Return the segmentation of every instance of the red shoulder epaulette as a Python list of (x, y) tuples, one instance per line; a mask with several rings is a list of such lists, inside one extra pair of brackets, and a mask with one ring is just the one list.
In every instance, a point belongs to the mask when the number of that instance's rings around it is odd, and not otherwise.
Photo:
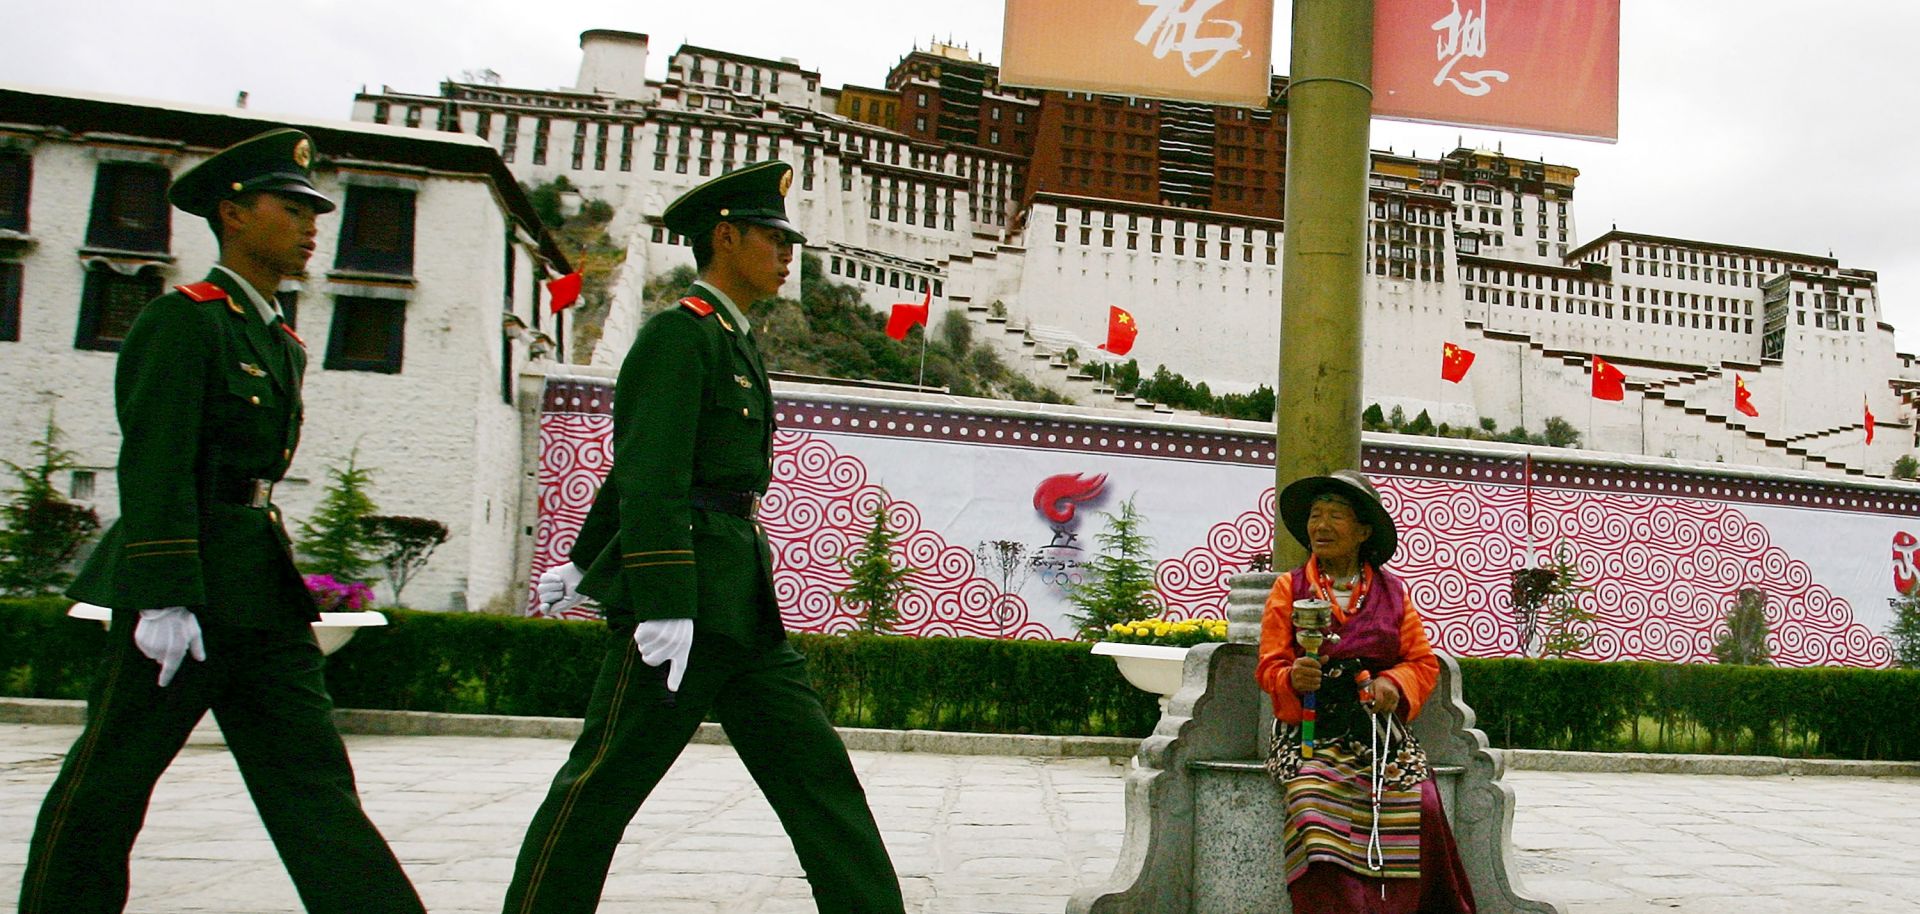
[(228, 294), (215, 283), (208, 281), (198, 283), (174, 286), (174, 290), (194, 301), (203, 303), (228, 299)]
[(713, 314), (715, 310), (713, 306), (699, 297), (690, 295), (679, 300), (678, 304), (698, 317), (705, 317)]

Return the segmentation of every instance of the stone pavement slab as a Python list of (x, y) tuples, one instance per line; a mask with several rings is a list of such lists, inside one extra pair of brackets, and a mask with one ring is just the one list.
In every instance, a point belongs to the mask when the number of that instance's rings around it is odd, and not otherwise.
[[(1920, 913), (1920, 779), (1521, 771), (1507, 776), (1518, 797), (1514, 829), (1517, 868), (1534, 894), (1563, 901), (1570, 913), (1853, 911)], [(1123, 836), (1122, 767), (1103, 759), (854, 751), (853, 756), (896, 864), (910, 910), (922, 914), (1059, 913), (1071, 891), (1109, 873)], [(348, 736), (365, 804), (436, 914), (497, 912), (525, 825), (569, 747), (567, 740), (457, 736)], [(689, 747), (628, 830), (615, 856), (603, 910), (760, 914), (813, 911), (807, 886), (778, 821), (728, 747), (696, 744)], [(134, 857), (132, 911), (148, 914), (277, 914), (301, 909), (216, 731), (201, 730), (161, 782)], [(70, 725), (0, 724), (0, 912), (13, 911), (33, 818), (78, 728)]]

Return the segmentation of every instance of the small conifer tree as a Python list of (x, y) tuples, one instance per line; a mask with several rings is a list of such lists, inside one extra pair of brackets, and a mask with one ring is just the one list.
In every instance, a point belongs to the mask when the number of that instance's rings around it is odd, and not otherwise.
[(1121, 503), (1118, 514), (1104, 513), (1106, 528), (1096, 537), (1102, 553), (1083, 567), (1083, 580), (1071, 589), (1068, 597), (1076, 609), (1067, 616), (1076, 625), (1078, 636), (1084, 640), (1098, 640), (1112, 625), (1153, 615), (1156, 610), (1153, 562), (1150, 553), (1153, 541), (1142, 532), (1146, 520), (1136, 511), (1133, 498)]
[(1906, 669), (1920, 669), (1920, 586), (1910, 588), (1900, 597), (1893, 600), (1894, 618), (1887, 635), (1892, 643), (1895, 664)]
[(898, 600), (914, 589), (907, 579), (920, 570), (896, 562), (893, 553), (900, 534), (888, 528), (887, 501), (884, 497), (877, 501), (870, 515), (873, 525), (854, 554), (840, 560), (851, 580), (849, 586), (834, 594), (860, 614), (862, 630), (870, 634), (888, 633), (898, 618)]
[(1764, 613), (1766, 593), (1758, 588), (1748, 587), (1738, 591), (1735, 604), (1729, 611), (1725, 619), (1727, 630), (1716, 643), (1712, 652), (1719, 663), (1734, 665), (1767, 665), (1770, 661), (1770, 652), (1766, 643), (1768, 631)]
[(39, 460), (29, 468), (6, 460), (6, 466), (16, 479), (19, 487), (9, 490), (11, 498), (0, 506), (0, 595), (25, 596), (62, 592), (74, 577), (67, 568), (83, 545), (100, 528), (100, 521), (93, 509), (73, 503), (61, 495), (53, 483), (58, 474), (72, 470), (76, 464), (72, 453), (58, 447), (60, 432), (50, 412), (44, 437), (31, 445)]
[(344, 465), (337, 464), (327, 469), (329, 484), (313, 516), (297, 525), (300, 538), (296, 548), (304, 560), (300, 566), (303, 573), (327, 575), (343, 582), (371, 583), (367, 573), (374, 565), (377, 546), (363, 519), (374, 514), (377, 508), (366, 491), (372, 481), (372, 470), (357, 465), (357, 449), (350, 453)]

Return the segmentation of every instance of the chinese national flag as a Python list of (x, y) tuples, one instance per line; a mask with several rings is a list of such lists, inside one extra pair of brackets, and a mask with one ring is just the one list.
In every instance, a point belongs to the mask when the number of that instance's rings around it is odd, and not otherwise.
[(916, 325), (926, 327), (929, 318), (931, 293), (929, 289), (921, 303), (917, 305), (910, 303), (900, 303), (893, 305), (885, 331), (892, 339), (904, 341), (911, 328)]
[(1132, 315), (1127, 311), (1118, 307), (1110, 306), (1109, 324), (1107, 342), (1097, 348), (1119, 356), (1124, 356), (1129, 352), (1138, 334), (1138, 327)]
[(1595, 354), (1592, 358), (1592, 379), (1591, 394), (1594, 398), (1613, 401), (1620, 401), (1624, 399), (1624, 374), (1618, 369)]
[(1751, 402), (1751, 394), (1749, 389), (1742, 378), (1736, 374), (1734, 404), (1737, 411), (1750, 417), (1758, 417), (1758, 410)]
[(1464, 349), (1448, 341), (1443, 346), (1441, 377), (1448, 382), (1459, 383), (1470, 368), (1475, 358), (1475, 353)]
[(1865, 440), (1866, 444), (1871, 445), (1874, 437), (1874, 432), (1875, 420), (1869, 405), (1863, 396), (1864, 426), (1865, 424)]
[(556, 314), (574, 304), (578, 299), (582, 286), (582, 275), (576, 271), (547, 282), (550, 299), (550, 312)]

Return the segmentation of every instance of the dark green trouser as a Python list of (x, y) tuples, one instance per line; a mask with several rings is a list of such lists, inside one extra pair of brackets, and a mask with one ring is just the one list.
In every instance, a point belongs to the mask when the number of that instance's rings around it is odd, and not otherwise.
[(614, 626), (585, 718), (584, 730), (530, 825), (505, 902), (506, 914), (586, 914), (596, 909), (617, 843), (646, 797), (675, 760), (711, 707), (736, 751), (781, 820), (810, 883), (818, 909), (825, 914), (897, 914), (904, 909), (897, 878), (843, 744), (806, 679), (804, 659), (786, 642), (749, 650), (722, 636), (697, 632), (676, 704), (665, 706), (664, 668), (644, 665), (632, 640), (632, 626)]
[(20, 903), (20, 914), (89, 914), (122, 911), (127, 901), (129, 856), (156, 783), (207, 709), (213, 712), (255, 804), (308, 912), (418, 914), (423, 906), (386, 843), (361, 810), (346, 750), (331, 720), (332, 705), (323, 681), (324, 658), (306, 627), (266, 630), (203, 625), (207, 661), (187, 659), (168, 688), (157, 687), (158, 664), (139, 653), (132, 642), (133, 615), (116, 613), (111, 646), (91, 690), (88, 723), (66, 760), (42, 807), (30, 847)]

